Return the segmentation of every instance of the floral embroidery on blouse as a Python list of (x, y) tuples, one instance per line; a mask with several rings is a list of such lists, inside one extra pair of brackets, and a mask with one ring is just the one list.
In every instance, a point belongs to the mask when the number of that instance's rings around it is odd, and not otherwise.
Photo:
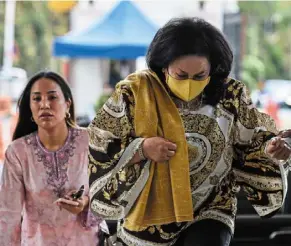
[(69, 134), (65, 143), (63, 147), (56, 151), (50, 151), (44, 148), (39, 139), (39, 138), (36, 132), (25, 137), (25, 141), (35, 149), (35, 153), (37, 158), (37, 162), (42, 163), (46, 169), (47, 177), (47, 184), (51, 186), (53, 190), (57, 197), (61, 197), (65, 195), (65, 189), (64, 187), (68, 179), (67, 171), (69, 160), (73, 157), (76, 146), (75, 141), (76, 143), (76, 138), (79, 134), (79, 131), (75, 129), (70, 129)]

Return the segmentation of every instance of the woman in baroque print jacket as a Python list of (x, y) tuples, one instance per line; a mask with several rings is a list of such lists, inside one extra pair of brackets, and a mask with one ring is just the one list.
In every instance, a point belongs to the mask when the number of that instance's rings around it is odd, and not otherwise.
[(258, 111), (254, 106), (243, 83), (229, 77), (233, 58), (232, 52), (224, 37), (214, 26), (198, 18), (178, 18), (170, 21), (157, 32), (149, 48), (147, 55), (148, 70), (135, 72), (119, 83), (112, 95), (89, 126), (89, 163), (91, 208), (93, 213), (109, 220), (118, 220), (117, 237), (118, 245), (151, 246), (183, 245), (224, 246), (229, 245), (233, 232), (237, 206), (236, 194), (241, 187), (259, 215), (263, 217), (270, 216), (280, 209), (284, 201), (287, 186), (288, 160), (290, 156), (290, 149), (285, 143), (278, 132), (272, 119), (267, 115)]

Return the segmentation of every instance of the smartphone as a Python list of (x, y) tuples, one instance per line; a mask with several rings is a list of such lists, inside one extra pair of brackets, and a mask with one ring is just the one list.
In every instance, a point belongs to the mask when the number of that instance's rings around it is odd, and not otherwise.
[(82, 185), (77, 192), (74, 193), (70, 196), (74, 199), (72, 200), (76, 200), (80, 198), (81, 197), (82, 197), (84, 190), (84, 185)]

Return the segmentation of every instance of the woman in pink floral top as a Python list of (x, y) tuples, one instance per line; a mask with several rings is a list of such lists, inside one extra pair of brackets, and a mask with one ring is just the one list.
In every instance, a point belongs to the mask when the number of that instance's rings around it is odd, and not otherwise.
[[(28, 83), (19, 101), (19, 120), (14, 134), (13, 141), (6, 151), (2, 176), (0, 180), (0, 246), (12, 246), (16, 245), (31, 246), (94, 246), (98, 245), (99, 220), (92, 216), (88, 209), (89, 200), (88, 193), (88, 175), (87, 171), (88, 161), (88, 136), (86, 130), (76, 127), (74, 119), (74, 106), (71, 92), (65, 81), (58, 75), (52, 72), (41, 72), (34, 76)], [(83, 184), (85, 187), (83, 195), (78, 199), (71, 198), (71, 194), (79, 189)]]

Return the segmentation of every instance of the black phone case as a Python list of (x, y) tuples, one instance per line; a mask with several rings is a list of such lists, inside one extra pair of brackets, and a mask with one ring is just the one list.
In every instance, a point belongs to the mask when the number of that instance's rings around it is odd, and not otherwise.
[(83, 194), (84, 190), (84, 185), (82, 185), (79, 190), (75, 193), (74, 193), (70, 196), (75, 200), (79, 199)]

